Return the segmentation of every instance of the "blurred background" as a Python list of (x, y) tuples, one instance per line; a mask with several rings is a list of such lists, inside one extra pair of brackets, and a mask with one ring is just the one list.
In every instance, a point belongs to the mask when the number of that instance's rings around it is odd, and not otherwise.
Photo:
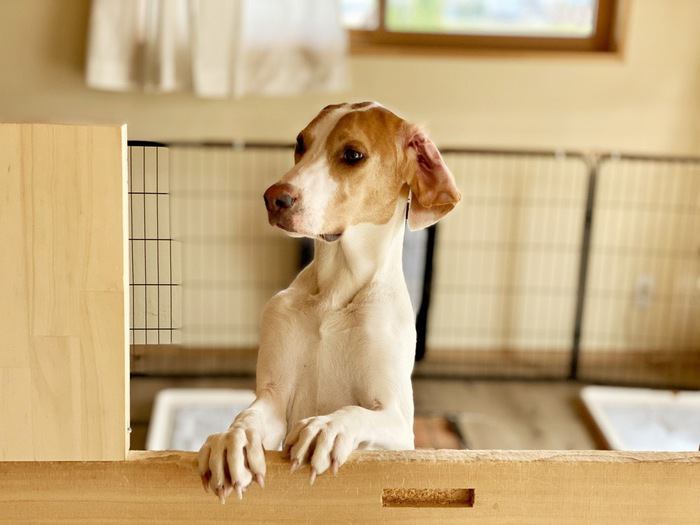
[(697, 450), (700, 443), (700, 248), (700, 5), (696, 0), (170, 0), (5, 0), (0, 3), (0, 118), (4, 121), (127, 123), (129, 137), (131, 416), (132, 448), (198, 448), (208, 433), (225, 429), (237, 411), (251, 401), (261, 308), (272, 294), (287, 286), (311, 255), (310, 244), (283, 236), (268, 227), (261, 192), (290, 167), (295, 135), (325, 104), (376, 99), (409, 120), (425, 125), (441, 150), (463, 194), (462, 205), (435, 228), (406, 236), (404, 262), (419, 334), (414, 382), (417, 447), (438, 448)]

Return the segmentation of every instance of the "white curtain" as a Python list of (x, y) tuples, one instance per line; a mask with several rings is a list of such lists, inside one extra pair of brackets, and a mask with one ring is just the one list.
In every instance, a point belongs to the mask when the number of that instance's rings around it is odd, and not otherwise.
[(216, 98), (248, 94), (289, 95), (312, 91), (337, 91), (346, 88), (346, 62), (347, 40), (341, 21), (339, 0), (93, 0), (89, 29), (86, 79), (89, 86), (98, 89), (123, 91), (137, 89), (160, 92), (191, 90), (199, 96)]

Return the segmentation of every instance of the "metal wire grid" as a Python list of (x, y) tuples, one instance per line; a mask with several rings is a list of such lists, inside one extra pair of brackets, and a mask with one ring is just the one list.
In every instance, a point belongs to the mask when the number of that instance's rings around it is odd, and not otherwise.
[[(426, 360), (417, 367), (422, 371), (473, 376), (524, 377), (580, 377), (598, 381), (699, 385), (700, 367), (695, 366), (700, 350), (696, 327), (698, 259), (697, 244), (699, 195), (697, 163), (638, 158), (633, 170), (625, 159), (607, 158), (590, 164), (582, 155), (556, 155), (545, 152), (457, 151), (445, 154), (465, 197), (461, 206), (439, 226), (435, 248)], [(260, 193), (288, 167), (289, 147), (177, 147), (171, 164), (177, 193), (173, 223), (183, 247), (182, 264), (194, 289), (182, 299), (184, 333), (188, 346), (256, 346), (259, 312), (266, 298), (289, 282), (297, 270), (298, 246), (263, 226), (259, 231), (248, 218), (264, 211), (259, 202)], [(621, 215), (637, 225), (647, 220), (636, 212), (672, 218), (687, 231), (685, 249), (674, 244), (658, 253), (657, 264), (680, 261), (686, 285), (683, 294), (671, 297), (661, 287), (656, 305), (676, 305), (669, 315), (686, 335), (681, 343), (665, 339), (669, 332), (638, 331), (622, 346), (600, 341), (600, 321), (603, 310), (600, 305), (624, 304), (639, 291), (628, 283), (616, 289), (601, 285), (601, 279), (636, 269), (619, 263), (625, 250), (652, 250), (641, 240), (634, 248), (600, 232), (615, 231), (613, 216)], [(681, 168), (688, 173), (671, 184), (673, 197), (640, 205), (635, 196), (654, 178), (662, 181)], [(662, 354), (665, 362), (682, 353), (683, 361), (650, 378), (649, 370)], [(158, 342), (152, 338), (153, 317), (146, 317), (146, 342)], [(141, 256), (132, 228), (132, 261)], [(634, 355), (644, 349), (645, 367), (635, 366)], [(165, 329), (179, 327), (175, 311)], [(132, 322), (134, 317), (133, 296), (139, 296), (138, 283), (132, 286)], [(150, 192), (130, 187), (131, 201), (136, 194)], [(179, 282), (169, 282), (171, 291), (180, 289)], [(148, 174), (142, 175), (142, 189), (147, 187)], [(165, 231), (156, 224), (156, 238)], [(648, 335), (655, 345), (643, 341)], [(174, 243), (169, 236), (159, 240)], [(627, 181), (616, 185), (606, 181)]]
[(579, 269), (588, 172), (584, 159), (577, 155), (557, 156), (551, 154), (486, 152), (468, 153), (455, 152), (445, 155), (464, 197), (460, 206), (439, 224), (434, 256), (434, 277), (430, 303), (426, 360), (419, 367), (419, 371), (448, 374), (511, 377), (566, 377), (570, 369), (572, 338), (576, 316), (577, 279)]
[(293, 157), (290, 148), (249, 149), (220, 147), (178, 147), (170, 148), (171, 162), (172, 235), (180, 243), (182, 258), (182, 343), (192, 347), (256, 349), (258, 341), (260, 315), (266, 301), (276, 292), (286, 287), (298, 271), (300, 254), (298, 242), (269, 227), (262, 197), (263, 191), (291, 166)]
[(591, 239), (589, 272), (581, 337), (579, 378), (607, 382), (700, 387), (700, 161), (607, 156), (598, 163), (595, 170), (595, 202)]
[(130, 290), (130, 344), (169, 344), (179, 342), (179, 280), (177, 247), (170, 235), (169, 157), (168, 150), (155, 144), (133, 142), (128, 149), (129, 240), (130, 256), (129, 274)]

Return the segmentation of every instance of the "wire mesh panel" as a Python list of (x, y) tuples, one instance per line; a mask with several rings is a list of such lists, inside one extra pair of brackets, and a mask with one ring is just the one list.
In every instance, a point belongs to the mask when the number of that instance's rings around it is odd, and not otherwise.
[(546, 155), (482, 153), (452, 153), (444, 156), (462, 193), (462, 203), (438, 226), (426, 359), (420, 366), (420, 371), (472, 375), (556, 377), (568, 375), (575, 312), (581, 238), (585, 211), (588, 169), (581, 158)]
[[(459, 207), (439, 224), (432, 261), (427, 259), (433, 276), (431, 294), (421, 290), (426, 241), (425, 232), (405, 239), (404, 268), (416, 308), (422, 297), (429, 298), (428, 314), (426, 356), (418, 365), (419, 372), (476, 376), (523, 377), (566, 377), (578, 369), (579, 378), (602, 382), (699, 387), (700, 383), (700, 162), (608, 157), (589, 166), (581, 156), (532, 153), (455, 151), (444, 155), (464, 198)], [(260, 312), (268, 298), (291, 282), (300, 268), (300, 243), (269, 226), (260, 195), (292, 165), (290, 147), (160, 147), (140, 143), (129, 148), (131, 344), (181, 344), (184, 348), (244, 350), (231, 369), (251, 372), (259, 335)]]
[[(133, 344), (181, 344), (186, 348), (200, 349), (204, 348), (237, 350), (242, 372), (250, 370), (250, 360), (258, 343), (260, 314), (268, 298), (290, 283), (299, 269), (301, 245), (269, 225), (261, 197), (264, 189), (277, 180), (291, 166), (293, 151), (290, 147), (174, 146), (170, 149), (139, 145), (130, 147), (132, 184), (131, 197), (131, 287)], [(404, 268), (415, 309), (420, 306), (424, 273), (426, 235), (425, 231), (406, 234)], [(150, 290), (157, 283), (171, 288), (156, 293)], [(153, 330), (158, 326), (169, 332), (157, 337)], [(160, 319), (155, 313), (162, 310)]]
[(296, 274), (299, 264), (299, 243), (269, 226), (262, 197), (264, 190), (291, 167), (293, 157), (290, 148), (235, 149), (228, 147), (171, 147), (171, 191), (172, 235), (182, 246), (182, 344), (192, 347), (210, 347), (254, 349), (258, 342), (260, 314), (266, 301), (276, 292), (286, 287)]
[(700, 387), (700, 162), (625, 158), (610, 158), (602, 161), (598, 169), (588, 280), (580, 354), (580, 376), (585, 379), (608, 382)]
[(180, 296), (179, 248), (170, 235), (169, 156), (168, 149), (157, 145), (136, 144), (128, 147), (129, 219), (129, 245), (130, 251), (129, 272), (130, 294), (130, 344), (167, 344), (179, 342)]

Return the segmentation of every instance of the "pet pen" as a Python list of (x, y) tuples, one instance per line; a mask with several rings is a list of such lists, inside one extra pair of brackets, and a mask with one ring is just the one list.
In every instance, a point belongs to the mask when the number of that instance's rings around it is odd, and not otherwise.
[[(416, 374), (498, 378), (577, 379), (598, 383), (680, 388), (700, 388), (700, 159), (550, 151), (516, 151), (448, 149), (442, 151), (464, 197), (459, 207), (426, 235), (407, 233), (404, 264), (417, 318), (418, 340)], [(250, 374), (254, 368), (260, 310), (269, 297), (289, 284), (306, 259), (308, 244), (281, 236), (266, 224), (261, 198), (263, 191), (290, 167), (293, 147), (273, 144), (160, 144), (134, 142), (129, 146), (130, 263), (132, 371), (137, 374)]]
[[(0, 300), (6, 342), (0, 355), (2, 436), (0, 443), (0, 521), (64, 522), (78, 519), (91, 522), (328, 520), (396, 523), (433, 521), (462, 523), (466, 518), (500, 524), (524, 517), (556, 523), (641, 521), (693, 523), (698, 514), (698, 453), (587, 451), (358, 451), (335, 478), (324, 476), (311, 488), (304, 473), (291, 473), (278, 452), (267, 452), (268, 482), (266, 489), (251, 488), (243, 501), (223, 506), (202, 491), (193, 453), (178, 451), (149, 452), (130, 450), (129, 347), (131, 338), (133, 382), (141, 374), (189, 374), (242, 372), (254, 356), (257, 312), (252, 311), (297, 271), (300, 246), (290, 239), (268, 237), (269, 231), (250, 219), (261, 206), (259, 189), (289, 163), (288, 150), (255, 148), (165, 150), (135, 145), (128, 156), (124, 127), (29, 124), (1, 124), (0, 129), (0, 234), (7, 248), (0, 257), (0, 271), (10, 278)], [(568, 328), (519, 324), (516, 310), (503, 317), (494, 306), (486, 332), (460, 331), (460, 319), (439, 314), (445, 288), (462, 274), (442, 269), (454, 259), (445, 248), (456, 228), (465, 227), (458, 216), (428, 241), (435, 248), (423, 268), (433, 267), (430, 289), (423, 285), (420, 309), (429, 295), (425, 364), (441, 351), (449, 358), (430, 365), (454, 369), (454, 362), (475, 362), (468, 352), (478, 354), (481, 373), (494, 373), (485, 367), (489, 347), (521, 355), (541, 347), (558, 356)], [(578, 374), (588, 369), (584, 357), (607, 327), (599, 324), (588, 336), (588, 320), (596, 316), (578, 307), (581, 288), (611, 310), (609, 282), (596, 280), (596, 268), (609, 268), (620, 252), (602, 243), (594, 213), (589, 235), (582, 226), (577, 240), (548, 236), (529, 246), (536, 259), (556, 247), (576, 261), (576, 245), (589, 236), (588, 277), (582, 280), (575, 263), (533, 274), (543, 279), (520, 289), (514, 268), (500, 268), (511, 280), (459, 284), (474, 297), (510, 290), (509, 296), (558, 319), (546, 303), (573, 288), (573, 307), (561, 315), (571, 331), (583, 317)], [(639, 248), (633, 234), (623, 249), (636, 261), (650, 256), (657, 266), (640, 265), (646, 271), (679, 266), (674, 275), (690, 276), (697, 264), (691, 241), (697, 216), (697, 179), (692, 175), (695, 164), (673, 162), (667, 168), (677, 177), (669, 194), (653, 190), (654, 169), (646, 171), (649, 192), (641, 194), (662, 202), (655, 219), (672, 221), (671, 239), (659, 229), (657, 246)], [(659, 296), (674, 306), (673, 327), (649, 319), (635, 333), (667, 352), (696, 354), (696, 335), (686, 323), (697, 303), (685, 280), (667, 282), (664, 272), (643, 280), (639, 293), (631, 298), (652, 309)], [(564, 197), (566, 184), (552, 187), (545, 218), (571, 208), (570, 223), (560, 222), (563, 232), (584, 225), (592, 172), (583, 164), (576, 187), (585, 187), (583, 203)], [(595, 208), (632, 195), (604, 199), (608, 173), (598, 167)], [(646, 201), (638, 194), (626, 204), (631, 211), (647, 213)], [(515, 190), (504, 199), (519, 202), (523, 214), (533, 204)], [(563, 378), (571, 374), (571, 350), (555, 369)], [(503, 236), (497, 247), (521, 250), (516, 238)], [(215, 308), (225, 308), (238, 329), (230, 331)], [(547, 163), (575, 162), (570, 156), (542, 156)], [(183, 187), (180, 170), (202, 187)], [(550, 184), (558, 171), (534, 170)], [(685, 207), (667, 206), (671, 195), (684, 199)], [(203, 218), (181, 224), (178, 212)], [(503, 196), (492, 197), (487, 206), (503, 206)], [(501, 224), (527, 223), (505, 215)], [(671, 384), (687, 376), (679, 374), (663, 380)], [(140, 153), (141, 185), (135, 176)], [(575, 280), (564, 287), (566, 271)], [(465, 175), (454, 168), (464, 189)], [(676, 334), (664, 342), (664, 329)], [(494, 153), (478, 153), (480, 162)], [(434, 333), (440, 321), (446, 333)], [(606, 249), (596, 256), (596, 242)], [(490, 247), (480, 236), (482, 252)], [(519, 372), (532, 369), (517, 362)], [(197, 245), (209, 250), (197, 256)]]

